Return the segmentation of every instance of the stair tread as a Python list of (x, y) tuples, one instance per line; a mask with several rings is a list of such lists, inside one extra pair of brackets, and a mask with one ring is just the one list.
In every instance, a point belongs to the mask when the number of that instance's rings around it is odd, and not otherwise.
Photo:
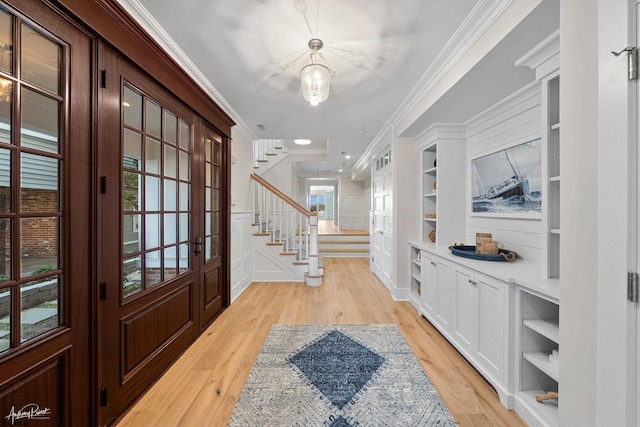
[(281, 254), (279, 255), (296, 255), (297, 253), (297, 251), (283, 251), (279, 253)]
[(282, 246), (284, 242), (279, 242), (275, 241), (277, 242), (266, 242), (266, 245), (275, 246)]
[(360, 249), (346, 248), (342, 248), (340, 249), (319, 249), (319, 252), (369, 252), (369, 249)]
[(369, 244), (369, 240), (363, 240), (359, 241), (355, 240), (332, 240), (330, 241), (320, 241), (317, 243), (322, 244)]
[(254, 236), (269, 236), (273, 233), (261, 232), (257, 232), (259, 233), (253, 233)]

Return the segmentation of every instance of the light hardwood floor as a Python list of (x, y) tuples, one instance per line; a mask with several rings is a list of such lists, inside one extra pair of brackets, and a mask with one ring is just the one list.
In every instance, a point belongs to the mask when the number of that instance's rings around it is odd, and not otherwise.
[(394, 302), (384, 285), (368, 270), (368, 259), (326, 258), (324, 283), (318, 288), (308, 287), (301, 283), (256, 283), (250, 286), (202, 335), (149, 391), (140, 399), (120, 422), (117, 427), (164, 426), (225, 426), (230, 416), (247, 377), (272, 324), (343, 324), (396, 323), (400, 330), (460, 426), (524, 426), (523, 421), (514, 412), (506, 410), (500, 403), (496, 392), (434, 328), (408, 302)]

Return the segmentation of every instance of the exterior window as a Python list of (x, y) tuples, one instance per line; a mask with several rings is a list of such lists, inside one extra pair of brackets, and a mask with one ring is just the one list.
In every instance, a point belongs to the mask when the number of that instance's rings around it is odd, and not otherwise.
[(122, 248), (123, 254), (122, 277), (123, 298), (153, 287), (190, 270), (189, 240), (191, 217), (190, 195), (191, 189), (191, 125), (133, 87), (125, 83), (122, 92), (123, 129), (122, 186)]
[(64, 90), (66, 70), (62, 69), (63, 59), (68, 51), (67, 47), (44, 32), (30, 26), (15, 17), (0, 9), (0, 352), (6, 352), (61, 326), (60, 297), (64, 291), (65, 273), (61, 262), (63, 250), (62, 237), (65, 217), (62, 202), (62, 174), (64, 163), (64, 152), (61, 137), (63, 130), (65, 105)]

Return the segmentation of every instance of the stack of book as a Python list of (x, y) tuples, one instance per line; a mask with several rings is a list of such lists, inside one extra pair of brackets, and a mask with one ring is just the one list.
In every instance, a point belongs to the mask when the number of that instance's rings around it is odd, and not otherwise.
[(550, 362), (556, 366), (559, 366), (559, 349), (554, 349), (549, 355), (548, 357)]

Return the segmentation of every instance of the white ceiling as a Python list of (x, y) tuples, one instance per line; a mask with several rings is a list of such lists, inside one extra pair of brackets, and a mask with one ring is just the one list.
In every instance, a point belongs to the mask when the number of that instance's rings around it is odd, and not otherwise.
[[(353, 166), (468, 15), (483, 0), (180, 0), (119, 0), (128, 10), (133, 5), (145, 20), (143, 27), (150, 23), (174, 44), (174, 50), (182, 51), (232, 110), (232, 117), (260, 139), (312, 139), (314, 143), (311, 149), (327, 144), (327, 162), (299, 163), (303, 174), (319, 168), (331, 170), (325, 176), (349, 176)], [(328, 100), (313, 108), (302, 98), (298, 72), (308, 59), (307, 42), (314, 36), (324, 41), (323, 56), (336, 74), (331, 83), (331, 93)], [(552, 32), (545, 29), (525, 35), (526, 45), (532, 47)], [(510, 88), (532, 77), (524, 71), (503, 86)], [(440, 104), (438, 111), (449, 119), (457, 108), (449, 103)], [(430, 121), (430, 115), (420, 117), (418, 127)], [(464, 83), (477, 85), (481, 75)], [(545, 0), (543, 4), (554, 3), (557, 9), (557, 0)], [(510, 69), (514, 68), (511, 57), (500, 62), (510, 62)], [(484, 67), (495, 76), (495, 67)], [(408, 130), (410, 134), (418, 131), (417, 127)], [(521, 50), (524, 43), (516, 43)]]

